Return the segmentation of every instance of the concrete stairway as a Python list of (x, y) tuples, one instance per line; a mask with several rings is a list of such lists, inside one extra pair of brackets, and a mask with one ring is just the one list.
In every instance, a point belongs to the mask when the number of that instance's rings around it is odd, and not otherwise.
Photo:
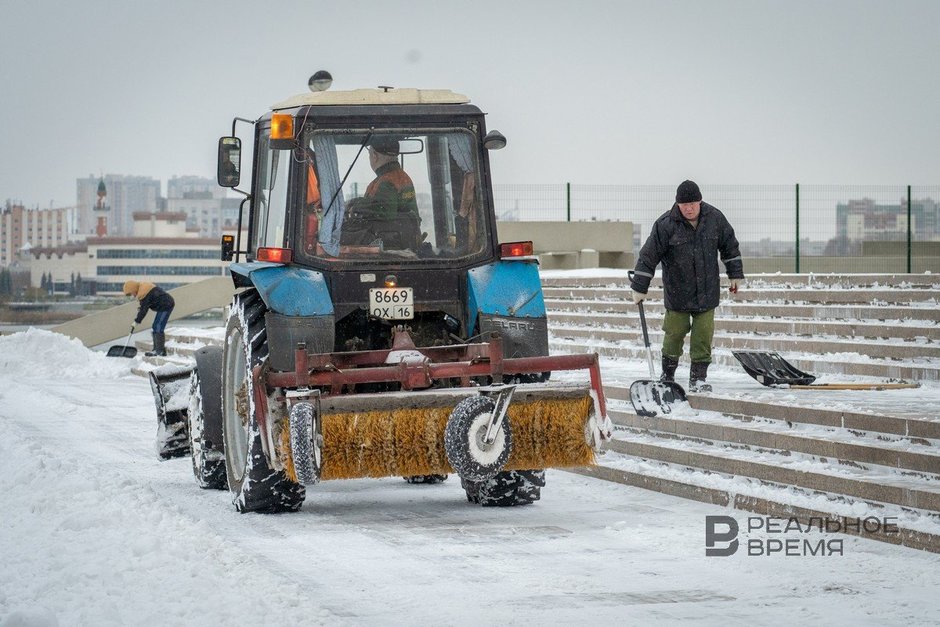
[[(677, 405), (671, 413), (650, 418), (638, 417), (629, 401), (629, 378), (649, 378), (639, 322), (626, 277), (556, 278), (544, 280), (552, 352), (596, 351), (605, 356), (605, 379), (611, 418), (619, 428), (597, 467), (578, 471), (584, 474), (771, 517), (832, 521), (832, 527), (884, 541), (940, 552), (940, 373), (940, 288), (930, 275), (844, 275), (819, 277), (775, 275), (749, 278), (744, 290), (716, 311), (714, 394), (689, 394), (689, 405)], [(800, 368), (828, 381), (898, 379), (923, 383), (919, 390), (841, 392), (764, 388), (747, 376), (730, 353), (739, 348), (775, 351)], [(656, 359), (661, 345), (662, 293), (658, 279), (652, 287), (647, 312)], [(860, 522), (871, 517), (895, 520), (897, 531), (871, 522), (869, 531)]]
[(142, 362), (131, 370), (135, 373), (142, 376), (148, 376), (149, 371), (164, 365), (194, 365), (193, 355), (198, 349), (208, 345), (216, 345), (221, 346), (224, 338), (224, 330), (223, 326), (196, 329), (187, 327), (168, 326), (166, 330), (166, 344), (167, 356), (163, 357), (153, 356), (145, 356), (144, 353), (152, 349), (152, 343), (148, 333), (146, 339), (135, 340), (135, 344)]

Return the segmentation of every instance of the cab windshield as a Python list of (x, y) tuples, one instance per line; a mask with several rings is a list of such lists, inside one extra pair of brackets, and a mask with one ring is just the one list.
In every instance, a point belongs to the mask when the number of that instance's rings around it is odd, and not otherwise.
[(304, 254), (326, 260), (440, 259), (473, 256), (484, 252), (488, 245), (486, 214), (481, 205), (483, 201), (475, 136), (467, 130), (455, 129), (413, 132), (408, 130), (384, 131), (338, 132), (320, 129), (306, 132), (294, 157), (302, 162), (302, 195), (301, 247)]

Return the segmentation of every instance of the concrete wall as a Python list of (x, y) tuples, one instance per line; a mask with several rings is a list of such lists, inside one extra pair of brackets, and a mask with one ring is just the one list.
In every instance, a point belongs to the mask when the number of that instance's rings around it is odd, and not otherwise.
[(525, 241), (531, 240), (543, 269), (566, 269), (600, 267), (619, 268), (632, 268), (634, 264), (633, 257), (633, 224), (629, 222), (566, 222), (548, 221), (524, 222), (502, 221), (497, 224), (499, 242)]
[[(85, 316), (54, 327), (50, 330), (81, 340), (84, 345), (91, 347), (110, 341), (126, 338), (132, 323), (139, 309), (139, 301), (129, 298), (127, 303)], [(170, 317), (171, 321), (213, 308), (225, 306), (229, 304), (235, 291), (231, 277), (216, 277), (189, 284), (169, 291), (175, 301), (176, 305)], [(155, 314), (150, 310), (137, 330), (145, 330), (152, 324)]]

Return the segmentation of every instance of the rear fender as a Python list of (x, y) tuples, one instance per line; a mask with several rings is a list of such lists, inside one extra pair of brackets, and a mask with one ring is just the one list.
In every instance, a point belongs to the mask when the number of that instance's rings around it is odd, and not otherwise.
[(334, 314), (333, 304), (325, 278), (321, 272), (300, 267), (266, 262), (231, 263), (229, 267), (237, 287), (255, 287), (268, 309), (284, 316), (322, 316)]
[(482, 332), (499, 331), (503, 337), (506, 357), (548, 355), (546, 313), (536, 260), (501, 261), (471, 269), (468, 273), (468, 295), (467, 310), (468, 330), (478, 329)]
[(269, 358), (272, 369), (280, 371), (294, 370), (296, 349), (299, 344), (305, 344), (308, 350), (316, 353), (332, 351), (334, 347), (335, 319), (333, 303), (323, 273), (300, 267), (264, 262), (230, 264), (231, 271), (237, 285), (252, 286), (256, 288), (268, 310), (265, 314)]

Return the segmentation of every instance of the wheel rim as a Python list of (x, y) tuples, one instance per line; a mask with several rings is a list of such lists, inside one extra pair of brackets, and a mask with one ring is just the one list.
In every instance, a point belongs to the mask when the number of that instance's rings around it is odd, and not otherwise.
[[(226, 456), (230, 461), (230, 469), (236, 482), (240, 483), (244, 477), (248, 451), (248, 418), (247, 411), (250, 411), (251, 400), (247, 398), (248, 382), (244, 341), (241, 329), (235, 329), (229, 338), (229, 349), (226, 356), (223, 397), (224, 401), (224, 415)], [(246, 410), (244, 414), (238, 410), (241, 405)]]

